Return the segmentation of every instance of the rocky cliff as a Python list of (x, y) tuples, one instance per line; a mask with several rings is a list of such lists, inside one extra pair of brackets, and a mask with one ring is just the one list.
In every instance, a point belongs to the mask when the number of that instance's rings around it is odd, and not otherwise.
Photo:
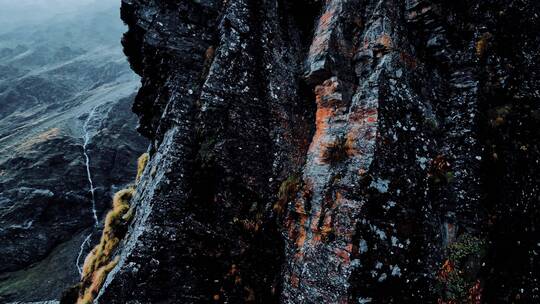
[(392, 0), (262, 1), (236, 0), (161, 1), (155, 0), (123, 0), (122, 18), (130, 28), (122, 41), (133, 70), (143, 78), (133, 109), (140, 116), (140, 132), (151, 139), (150, 159), (130, 202), (135, 214), (125, 237), (111, 253), (111, 265), (93, 276), (105, 281), (83, 282), (78, 295), (90, 295), (94, 303), (534, 303), (539, 301), (539, 204), (540, 36), (540, 3), (530, 0), (460, 0), (456, 1)]
[(130, 69), (118, 43), (124, 29), (118, 15), (119, 2), (85, 8), (76, 14), (66, 14), (47, 19), (39, 19), (38, 23), (10, 22), (12, 29), (0, 28), (0, 303), (27, 301), (58, 300), (65, 289), (79, 280), (79, 271), (85, 256), (99, 237), (103, 213), (109, 208), (112, 195), (119, 188), (132, 181), (135, 176), (134, 166), (137, 158), (147, 148), (147, 141), (136, 133), (137, 118), (130, 110), (140, 80)]

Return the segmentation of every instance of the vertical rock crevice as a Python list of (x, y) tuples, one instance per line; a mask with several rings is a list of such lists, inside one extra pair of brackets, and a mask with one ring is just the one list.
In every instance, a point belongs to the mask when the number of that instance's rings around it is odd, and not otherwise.
[[(192, 39), (189, 34), (176, 49), (166, 42), (178, 21), (165, 17), (189, 4), (145, 10), (133, 9), (133, 3), (125, 3), (124, 21), (135, 20), (139, 25), (141, 16), (147, 19), (144, 37), (125, 36), (124, 45), (141, 41), (144, 54), (143, 85), (135, 105), (142, 112), (141, 125), (154, 131), (147, 133), (154, 141), (151, 161), (134, 198), (138, 213), (131, 232), (120, 251), (119, 265), (111, 273), (98, 299), (108, 303), (130, 299), (156, 301), (166, 289), (171, 301), (195, 302), (206, 301), (277, 301), (282, 260), (281, 239), (278, 226), (271, 213), (280, 181), (288, 177), (288, 170), (303, 163), (305, 140), (301, 138), (310, 133), (309, 106), (305, 109), (302, 97), (290, 92), (302, 90), (295, 75), (301, 54), (298, 30), (293, 27), (288, 5), (282, 8), (272, 1), (259, 4), (241, 1), (232, 1), (219, 4), (204, 3), (198, 4), (213, 12), (215, 29), (208, 26), (206, 46), (201, 48), (201, 40), (193, 45), (193, 52), (205, 54), (205, 59), (174, 52), (185, 49)], [(153, 288), (133, 291), (134, 287), (143, 282)], [(149, 258), (160, 264), (146, 264), (138, 262)], [(285, 25), (276, 24), (272, 18), (284, 18)], [(150, 105), (163, 114), (143, 110)], [(122, 300), (116, 300), (118, 288), (123, 289)], [(149, 277), (136, 275), (143, 272), (159, 274)], [(189, 70), (177, 71), (191, 60)], [(299, 51), (288, 52), (290, 42)], [(195, 75), (201, 79), (201, 73), (204, 82), (194, 82)], [(272, 52), (279, 48), (284, 49), (282, 54)], [(201, 83), (198, 89), (188, 84)], [(136, 19), (125, 14), (139, 14)], [(278, 12), (281, 8), (285, 12), (282, 17)], [(187, 73), (193, 71), (193, 78)]]

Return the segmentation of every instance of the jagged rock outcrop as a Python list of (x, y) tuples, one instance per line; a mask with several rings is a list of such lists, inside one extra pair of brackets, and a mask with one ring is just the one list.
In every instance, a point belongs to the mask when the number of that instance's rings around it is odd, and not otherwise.
[(129, 27), (122, 44), (133, 68), (143, 79), (133, 110), (140, 116), (140, 131), (152, 140), (150, 159), (130, 204), (137, 211), (127, 235), (116, 252), (118, 260), (96, 297), (95, 303), (530, 303), (539, 301), (538, 236), (539, 118), (539, 6), (535, 1), (489, 0), (432, 1), (362, 0), (290, 1), (207, 0), (169, 2), (153, 0), (123, 0), (122, 17)]

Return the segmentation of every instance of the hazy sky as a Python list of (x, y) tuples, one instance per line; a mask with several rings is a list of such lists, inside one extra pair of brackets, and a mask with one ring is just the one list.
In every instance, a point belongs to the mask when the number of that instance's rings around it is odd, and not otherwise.
[(38, 23), (53, 17), (71, 13), (82, 10), (96, 8), (120, 6), (121, 0), (0, 0), (0, 32), (5, 31), (23, 24), (34, 23)]

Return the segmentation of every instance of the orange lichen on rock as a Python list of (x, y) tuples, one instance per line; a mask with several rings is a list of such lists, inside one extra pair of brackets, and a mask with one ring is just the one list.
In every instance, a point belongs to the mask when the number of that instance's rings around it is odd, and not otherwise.
[(476, 43), (476, 48), (475, 46), (476, 54), (477, 56), (481, 58), (485, 53), (487, 49), (489, 42), (489, 40), (492, 36), (492, 34), (488, 32), (489, 33), (484, 33)]
[(329, 126), (328, 122), (330, 118), (334, 116), (334, 110), (329, 108), (318, 108), (316, 114), (316, 129), (311, 146), (310, 147), (310, 151), (315, 150), (323, 137), (327, 132)]
[(439, 155), (432, 159), (430, 163), (432, 169), (439, 172), (444, 172), (450, 169), (451, 167), (450, 163), (447, 160), (443, 155)]
[(321, 234), (323, 238), (326, 238), (333, 230), (333, 229), (329, 224), (325, 223), (321, 229)]
[(342, 259), (342, 263), (346, 265), (350, 264), (350, 252), (344, 249), (338, 248), (337, 247), (334, 251), (337, 256)]
[(316, 102), (319, 107), (327, 108), (332, 107), (339, 106), (342, 100), (342, 96), (339, 90), (339, 82), (337, 78), (334, 77), (325, 81), (320, 85), (315, 88)]
[(376, 107), (370, 108), (356, 108), (350, 115), (350, 119), (352, 122), (356, 122), (360, 123), (365, 122), (372, 122), (377, 121), (378, 114), (378, 110)]
[(291, 282), (291, 285), (296, 288), (299, 286), (299, 281), (300, 281), (299, 277), (295, 274), (292, 274), (290, 278)]
[[(349, 129), (346, 135), (346, 141), (347, 153), (349, 157), (358, 159), (366, 155), (370, 154), (370, 145), (367, 143), (373, 142), (377, 132), (378, 118), (378, 111), (376, 107), (372, 106), (369, 106), (364, 108), (355, 108), (350, 117)], [(362, 170), (366, 170), (368, 168), (359, 168)]]
[(317, 230), (316, 231), (312, 231), (311, 243), (314, 245), (321, 242), (322, 238), (321, 232)]
[(214, 46), (209, 46), (205, 52), (205, 62), (209, 62), (213, 60), (215, 54), (215, 50)]
[(299, 248), (303, 247), (307, 237), (306, 227), (305, 227), (307, 219), (307, 216), (303, 215), (299, 217), (301, 218), (300, 219), (298, 225), (298, 229), (296, 237), (296, 241), (295, 243), (298, 249)]
[(475, 283), (469, 290), (468, 298), (469, 304), (481, 304), (482, 302), (482, 290), (481, 283), (478, 279)]
[(313, 213), (312, 214), (312, 218), (310, 228), (312, 231), (317, 232), (319, 229), (319, 225), (318, 225), (320, 217), (321, 217), (321, 212), (322, 211), (318, 210)]
[(315, 35), (312, 42), (309, 52), (310, 56), (314, 56), (318, 54), (324, 53), (329, 46), (330, 37), (331, 33), (329, 32), (332, 24), (334, 21), (336, 13), (336, 7), (330, 6), (328, 10), (323, 14), (321, 16), (319, 20)]
[(287, 219), (287, 224), (288, 235), (289, 239), (294, 240), (297, 247), (298, 248), (302, 247), (306, 239), (306, 227), (307, 217), (306, 212), (304, 207), (304, 203), (303, 199), (297, 199), (295, 203), (295, 207), (292, 211), (295, 215), (290, 215)]
[(377, 40), (377, 47), (383, 49), (381, 50), (387, 51), (391, 50), (393, 47), (393, 42), (391, 38), (388, 34), (382, 34)]
[(295, 211), (298, 215), (303, 216), (301, 215), (306, 215), (306, 213), (304, 205), (304, 201), (303, 199), (299, 199), (295, 201), (295, 206), (294, 213)]
[(428, 172), (428, 176), (433, 182), (437, 184), (442, 183), (448, 183), (452, 181), (453, 177), (452, 166), (449, 160), (443, 155), (438, 155), (430, 161), (429, 166)]
[(331, 8), (322, 15), (321, 16), (319, 20), (319, 24), (318, 31), (324, 31), (328, 30), (329, 27), (332, 22), (336, 12), (335, 7), (329, 7)]
[(454, 270), (455, 269), (453, 264), (450, 260), (446, 260), (443, 264), (439, 273), (439, 278), (443, 280), (449, 279), (448, 278), (449, 276)]
[(323, 82), (323, 84), (316, 87), (315, 90), (317, 107), (316, 118), (316, 129), (309, 149), (309, 153), (314, 154), (322, 163), (326, 157), (324, 153), (332, 146), (332, 142), (325, 142), (330, 128), (330, 122), (338, 111), (343, 111), (345, 107), (342, 99), (342, 95), (339, 91), (339, 83), (338, 79), (334, 77)]

